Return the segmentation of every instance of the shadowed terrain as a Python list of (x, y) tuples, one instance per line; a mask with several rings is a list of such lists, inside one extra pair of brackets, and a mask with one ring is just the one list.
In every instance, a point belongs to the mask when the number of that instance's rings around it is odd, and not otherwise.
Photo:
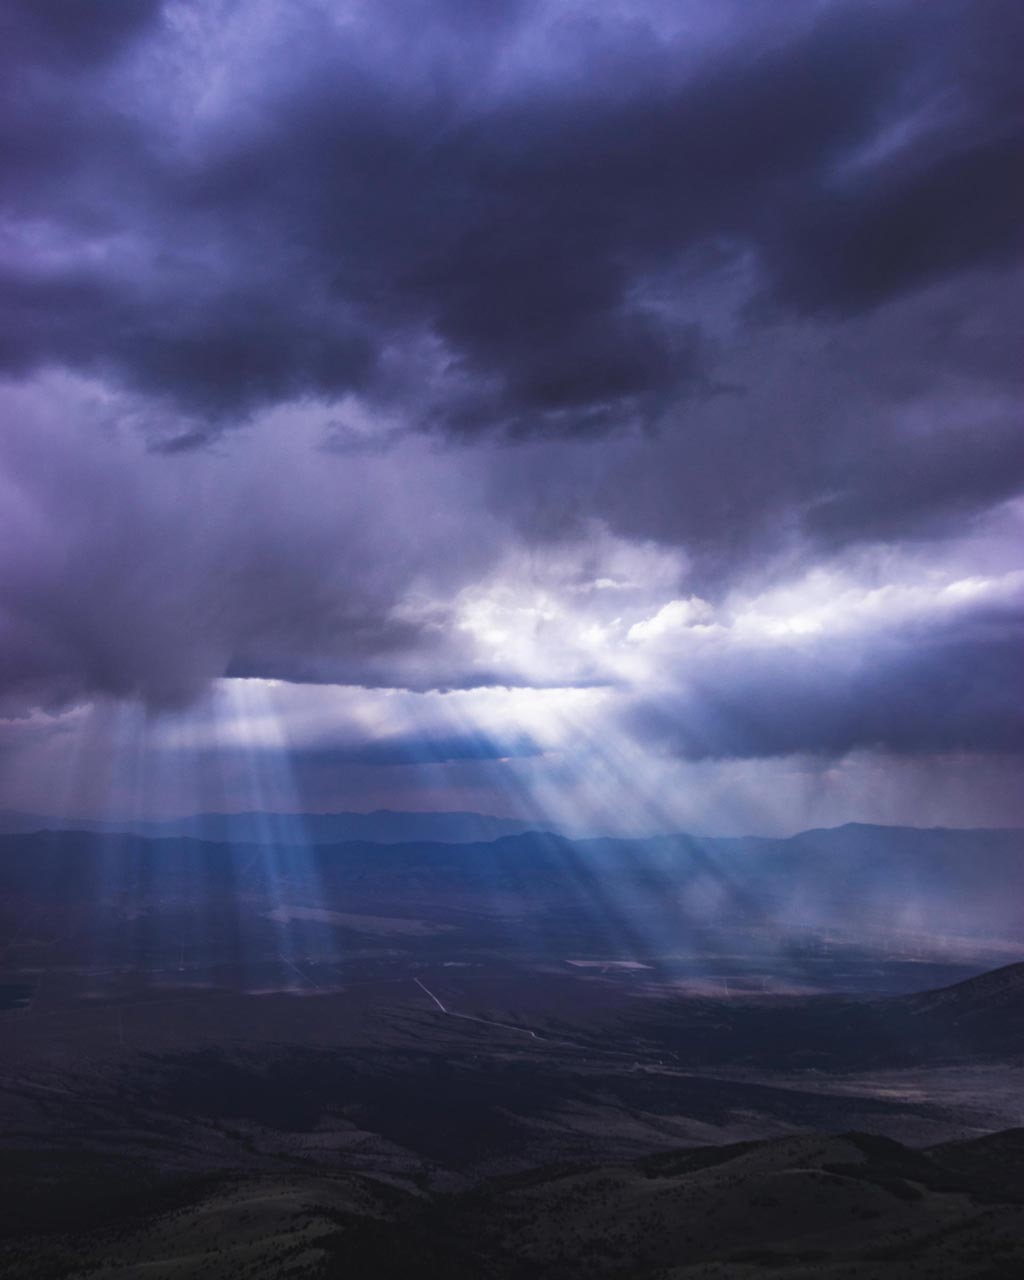
[[(540, 1276), (748, 1277), (760, 1275), (853, 1277), (857, 1276), (1010, 1277), (1024, 1264), (1024, 1129), (991, 1137), (918, 1149), (864, 1133), (798, 1137), (672, 1152), (627, 1162), (557, 1165), (518, 1176), (496, 1177), (467, 1191), (442, 1193), (351, 1173), (285, 1167), (257, 1172), (160, 1179), (129, 1163), (74, 1161), (68, 1171), (88, 1188), (69, 1214), (50, 1183), (47, 1196), (28, 1197), (15, 1236), (0, 1242), (4, 1264), (20, 1276), (341, 1276), (350, 1274), (523, 1277)], [(7, 1166), (5, 1182), (16, 1176), (18, 1189), (43, 1176), (40, 1160)]]
[[(358, 1261), (372, 1276), (707, 1275), (965, 1276), (1010, 1274), (1023, 1234), (1024, 972), (1012, 900), (1002, 903), (1002, 942), (983, 929), (998, 906), (964, 899), (962, 862), (1009, 874), (1020, 849), (1019, 833), (939, 833), (853, 828), (779, 841), (574, 841), (532, 834), (481, 844), (262, 846), (98, 833), (46, 833), (4, 836), (0, 1087), (5, 1201), (20, 1209), (5, 1225), (1, 1258), (13, 1275), (335, 1276)], [(933, 904), (924, 914), (910, 890), (873, 924), (838, 926), (813, 871), (826, 858), (834, 881), (857, 874), (872, 905), (871, 863), (886, 865)], [(935, 923), (960, 910), (960, 931), (946, 934)]]

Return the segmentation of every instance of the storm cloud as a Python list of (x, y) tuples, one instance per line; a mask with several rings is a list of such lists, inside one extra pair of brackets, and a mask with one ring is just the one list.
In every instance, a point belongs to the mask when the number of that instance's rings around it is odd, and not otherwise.
[(958, 619), (936, 618), (889, 627), (868, 637), (810, 636), (788, 645), (739, 644), (718, 652), (698, 654), (685, 668), (684, 681), (630, 707), (626, 719), (633, 732), (666, 750), (689, 759), (782, 756), (798, 753), (838, 757), (857, 749), (875, 749), (899, 754), (975, 752), (1024, 753), (1024, 725), (1020, 716), (1023, 583), (1019, 584), (1013, 608), (971, 611)]
[[(8, 19), (19, 71), (7, 81), (8, 207), (37, 254), (6, 257), (1, 359), (15, 373), (52, 362), (106, 372), (218, 430), (265, 403), (302, 394), (399, 399), (411, 426), (463, 433), (591, 433), (636, 424), (680, 427), (688, 397), (714, 393), (716, 364), (698, 317), (684, 319), (687, 283), (749, 260), (763, 302), (806, 311), (853, 313), (971, 268), (1004, 265), (1021, 246), (1021, 96), (1015, 62), (1005, 52), (1022, 28), (1017, 5), (789, 6), (773, 27), (762, 10), (702, 50), (700, 6), (679, 32), (659, 30), (657, 10), (575, 12), (515, 3), (471, 19), (462, 5), (332, 7), (298, 6), (14, 5)], [(404, 388), (394, 369), (420, 360)]]
[[(1024, 13), (1015, 2), (574, 5), (528, 0), (491, 5), (180, 0), (131, 4), (24, 0), (6, 5), (0, 32), (0, 413), (0, 713), (37, 743), (40, 714), (60, 721), (95, 701), (189, 716), (219, 682), (270, 681), (365, 691), (332, 732), (291, 739), (297, 768), (499, 762), (510, 754), (553, 769), (576, 735), (619, 736), (662, 760), (832, 759), (858, 751), (913, 757), (1021, 752), (1019, 521), (1024, 455), (1020, 418), (1024, 203)], [(490, 709), (489, 690), (593, 691), (584, 721)], [(437, 699), (477, 691), (481, 704), (450, 719)], [(422, 723), (393, 718), (394, 696), (423, 699)]]

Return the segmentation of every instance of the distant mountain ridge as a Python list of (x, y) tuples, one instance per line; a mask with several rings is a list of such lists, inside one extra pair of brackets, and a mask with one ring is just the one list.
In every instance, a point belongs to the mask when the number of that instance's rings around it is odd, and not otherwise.
[(677, 846), (680, 842), (697, 843), (725, 851), (786, 846), (801, 850), (827, 844), (832, 851), (863, 851), (864, 845), (891, 836), (935, 849), (959, 843), (963, 837), (976, 837), (985, 842), (1024, 839), (1024, 829), (925, 827), (849, 822), (832, 827), (812, 828), (787, 836), (708, 836), (676, 831), (646, 836), (581, 835), (551, 822), (503, 817), (471, 811), (417, 811), (391, 810), (320, 812), (205, 812), (178, 818), (155, 820), (125, 818), (99, 819), (50, 816), (4, 808), (0, 812), (0, 835), (53, 831), (75, 831), (138, 835), (149, 839), (188, 838), (218, 843), (331, 845), (349, 842), (393, 844), (432, 843), (480, 844), (529, 835), (556, 835), (579, 845), (598, 847), (641, 846), (652, 851)]
[(66, 830), (134, 834), (149, 838), (185, 837), (218, 843), (331, 844), (353, 841), (392, 844), (426, 841), (446, 843), (480, 843), (539, 830), (554, 830), (550, 825), (466, 811), (406, 811), (379, 809), (371, 812), (303, 813), (242, 812), (234, 813), (207, 812), (175, 819), (157, 820), (56, 818), (9, 810), (0, 811), (0, 834), (23, 834), (44, 830)]
[[(834, 931), (832, 942), (902, 937), (912, 953), (918, 937), (938, 938), (941, 951), (953, 953), (965, 938), (973, 955), (980, 943), (991, 960), (1016, 958), (1024, 948), (1024, 831), (845, 827), (777, 839), (669, 836), (640, 840), (573, 840), (557, 834), (529, 831), (488, 840), (330, 840), (330, 827), (306, 836), (296, 822), (279, 826), (270, 843), (240, 835), (214, 842), (160, 829), (158, 836), (105, 830), (0, 834), (0, 892), (43, 892), (50, 901), (65, 900), (102, 872), (110, 885), (133, 883), (133, 867), (143, 855), (146, 874), (162, 893), (187, 895), (201, 884), (210, 893), (257, 892), (280, 898), (271, 881), (286, 870), (292, 893), (334, 893), (340, 902), (356, 892), (399, 904), (411, 893), (440, 909), (459, 898), (483, 904), (503, 894), (529, 912), (596, 915), (619, 921), (640, 945), (650, 929), (766, 928), (796, 936), (809, 929)], [(469, 827), (454, 825), (455, 834), (467, 835)]]

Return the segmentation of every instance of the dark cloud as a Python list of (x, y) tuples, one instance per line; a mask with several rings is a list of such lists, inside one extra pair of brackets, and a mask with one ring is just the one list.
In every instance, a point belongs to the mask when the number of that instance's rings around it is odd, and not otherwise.
[[(216, 71), (244, 100), (193, 118), (181, 75), (146, 96), (138, 78), (168, 70), (153, 48), (173, 39), (152, 5), (16, 6), (19, 52), (27, 71), (16, 92), (11, 207), (41, 210), (63, 250), (5, 277), (0, 359), (14, 373), (51, 361), (106, 372), (222, 427), (262, 404), (311, 392), (331, 397), (356, 390), (385, 405), (397, 399), (411, 424), (464, 433), (586, 435), (628, 425), (665, 425), (672, 407), (715, 388), (713, 349), (700, 339), (700, 321), (658, 301), (659, 284), (685, 260), (706, 269), (752, 253), (769, 300), (810, 309), (859, 310), (971, 267), (1002, 262), (1019, 247), (1021, 115), (1003, 45), (1020, 33), (1013, 5), (794, 6), (767, 28), (759, 21), (695, 60), (682, 43), (657, 32), (657, 9), (628, 23), (606, 14), (540, 23), (542, 6), (506, 6), (470, 20), (462, 6), (439, 6), (413, 50), (402, 14), (387, 5), (344, 28), (316, 5), (299, 5), (277, 35), (282, 57)], [(435, 388), (399, 389), (392, 368), (417, 343), (431, 343)], [(122, 54), (107, 76), (32, 76), (69, 49), (82, 64)], [(532, 38), (553, 62), (548, 75), (505, 68), (518, 41)], [(899, 144), (899, 128), (936, 103), (934, 120)], [(176, 437), (188, 443), (210, 434), (191, 426)], [(979, 56), (996, 72), (978, 75)], [(127, 46), (138, 64), (125, 72)]]
[[(611, 6), (435, 3), (336, 6), (27, 1), (2, 14), (0, 316), (4, 469), (0, 476), (0, 707), (18, 714), (100, 698), (180, 709), (225, 675), (413, 691), (602, 686), (638, 738), (686, 758), (1020, 750), (1020, 722), (1011, 688), (1017, 621), (969, 608), (955, 624), (891, 624), (791, 646), (728, 643), (698, 654), (664, 652), (630, 695), (613, 638), (682, 594), (704, 594), (713, 607), (834, 561), (884, 583), (887, 559), (912, 559), (920, 578), (1005, 572), (1012, 559), (1005, 514), (1024, 485), (1019, 417), (1024, 7), (1014, 2), (720, 4)], [(537, 750), (530, 735), (434, 727), (366, 742), (343, 735), (301, 759), (308, 768), (492, 761)]]
[(114, 57), (133, 40), (153, 28), (160, 13), (162, 0), (77, 0), (70, 4), (60, 0), (8, 0), (0, 17), (0, 47), (4, 49), (3, 59), (11, 65), (20, 63), (27, 68), (34, 64), (55, 69), (64, 74), (78, 70), (88, 70)]
[(1024, 754), (1024, 717), (1021, 713), (1021, 652), (1024, 645), (1024, 615), (1019, 608), (981, 611), (954, 624), (932, 621), (925, 626), (896, 626), (869, 639), (829, 638), (772, 646), (744, 646), (684, 665), (682, 682), (655, 698), (641, 697), (624, 716), (630, 730), (663, 750), (689, 759), (770, 757), (791, 755), (840, 756), (859, 750), (904, 754), (965, 753)]
[[(180, 707), (197, 699), (211, 679), (233, 674), (415, 688), (473, 682), (473, 663), (465, 645), (446, 633), (451, 593), (483, 573), (495, 556), (495, 534), (477, 514), (475, 538), (465, 541), (461, 524), (439, 518), (438, 505), (455, 508), (461, 479), (423, 449), (405, 463), (418, 477), (418, 488), (395, 471), (389, 459), (367, 458), (325, 468), (306, 431), (293, 444), (269, 431), (242, 450), (162, 456), (143, 451), (128, 431), (112, 429), (102, 393), (56, 383), (0, 395), (6, 430), (0, 446), (0, 715), (36, 704), (55, 708), (96, 696), (141, 700), (155, 707)], [(422, 594), (415, 608), (397, 609), (414, 583)], [(479, 683), (494, 683), (495, 672), (480, 669)]]
[(776, 278), (785, 296), (804, 307), (851, 311), (870, 307), (887, 298), (976, 265), (1000, 266), (1019, 258), (1024, 242), (1020, 217), (1024, 202), (1024, 135), (1018, 122), (1010, 134), (928, 158), (925, 162), (901, 155), (865, 179), (843, 182), (811, 208), (798, 211), (775, 264)]
[(952, 518), (970, 519), (973, 514), (1014, 496), (1024, 479), (1024, 436), (1019, 423), (1011, 417), (977, 430), (965, 427), (920, 436), (896, 443), (881, 442), (873, 455), (847, 463), (845, 473), (835, 475), (831, 489), (823, 492), (806, 513), (804, 529), (824, 542), (841, 545), (858, 538), (889, 540), (913, 531), (946, 531)]
[(802, 317), (760, 328), (736, 349), (722, 349), (719, 392), (689, 405), (677, 429), (667, 430), (655, 441), (623, 433), (582, 451), (570, 443), (536, 442), (506, 451), (488, 486), (489, 503), (515, 524), (519, 536), (538, 548), (565, 536), (585, 537), (596, 515), (622, 536), (685, 548), (690, 564), (689, 589), (716, 597), (730, 580), (775, 572), (781, 554), (787, 567), (850, 547), (965, 534), (1024, 489), (1018, 350), (1024, 341), (1023, 278), (1017, 271), (994, 281), (979, 273), (932, 287), (868, 315), (829, 319)]

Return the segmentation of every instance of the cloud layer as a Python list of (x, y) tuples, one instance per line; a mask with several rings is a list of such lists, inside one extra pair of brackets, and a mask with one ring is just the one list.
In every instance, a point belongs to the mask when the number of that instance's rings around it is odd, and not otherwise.
[[(255, 678), (377, 691), (342, 723), (292, 745), (312, 769), (560, 758), (573, 736), (561, 709), (542, 723), (493, 710), (487, 690), (595, 690), (578, 735), (620, 736), (660, 760), (834, 759), (858, 750), (919, 757), (1021, 752), (1019, 503), (1024, 480), (1020, 395), (1024, 18), (1015, 2), (574, 5), (527, 0), (484, 6), (190, 1), (64, 4), (10, 2), (2, 20), (0, 263), (0, 704), (7, 754), (88, 703), (124, 700), (189, 715), (217, 681)], [(445, 711), (445, 690), (479, 691), (476, 710)], [(395, 689), (422, 707), (395, 718)]]
[(678, 31), (657, 8), (576, 10), (512, 3), (472, 16), (461, 3), (422, 7), (423, 31), (402, 5), (34, 5), (10, 8), (7, 119), (12, 237), (4, 276), (3, 364), (17, 374), (51, 361), (108, 374), (197, 418), (187, 443), (265, 404), (307, 393), (334, 398), (352, 392), (401, 409), (412, 426), (460, 433), (571, 434), (672, 422), (690, 396), (714, 393), (717, 364), (690, 296), (745, 263), (753, 299), (764, 308), (850, 315), (976, 267), (1004, 267), (1020, 247), (1022, 100), (1015, 58), (1023, 24), (1016, 4), (800, 5), (714, 32), (711, 6), (694, 5)]

